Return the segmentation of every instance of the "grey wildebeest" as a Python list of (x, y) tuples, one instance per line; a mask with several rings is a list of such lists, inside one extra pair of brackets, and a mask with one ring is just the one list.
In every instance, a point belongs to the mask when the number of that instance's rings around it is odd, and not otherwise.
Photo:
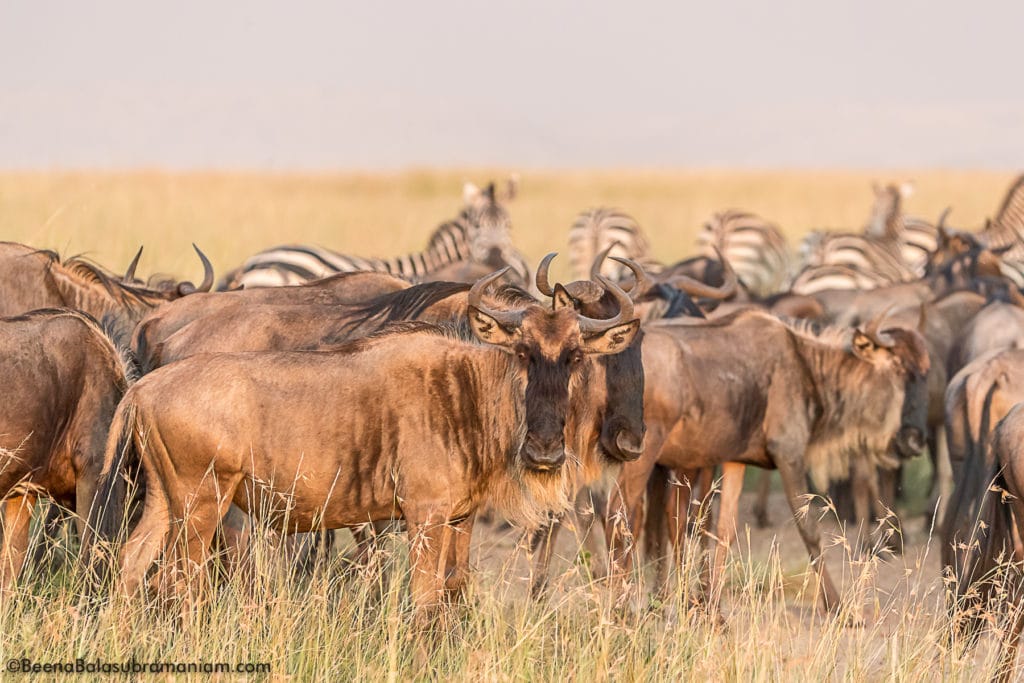
[(442, 327), (414, 322), (324, 353), (207, 354), (191, 357), (152, 372), (131, 388), (119, 408), (106, 451), (104, 535), (110, 535), (118, 523), (116, 501), (123, 495), (119, 461), (129, 449), (138, 454), (147, 480), (143, 516), (122, 550), (122, 589), (136, 592), (154, 560), (166, 553), (176, 571), (158, 573), (160, 587), (171, 588), (205, 559), (214, 530), (232, 501), (250, 514), (262, 515), (261, 501), (275, 502), (269, 521), (288, 532), (345, 527), (376, 520), (404, 519), (411, 541), (412, 595), (423, 613), (437, 604), (446, 589), (460, 586), (476, 507), (486, 498), (526, 525), (538, 523), (549, 511), (566, 505), (565, 431), (571, 416), (597, 370), (590, 356), (616, 354), (629, 346), (639, 327), (627, 295), (608, 281), (621, 307), (615, 318), (596, 320), (577, 314), (560, 291), (550, 309), (535, 303), (513, 311), (486, 307), (481, 295), (503, 272), (499, 271), (475, 283), (468, 296), (468, 322), (477, 341)]
[[(880, 320), (860, 329), (827, 328), (817, 332), (806, 322), (785, 322), (764, 312), (749, 310), (709, 321), (660, 321), (645, 326), (643, 349), (647, 437), (642, 458), (624, 464), (610, 502), (607, 534), (616, 570), (630, 570), (633, 561), (632, 530), (637, 529), (649, 476), (657, 463), (679, 470), (709, 467), (728, 461), (778, 469), (801, 535), (820, 576), (823, 602), (828, 610), (839, 609), (839, 596), (823, 563), (820, 535), (812, 516), (799, 514), (807, 492), (806, 473), (822, 488), (831, 478), (846, 476), (852, 457), (887, 459), (894, 448), (900, 455), (914, 455), (924, 444), (926, 398), (925, 393), (929, 361), (923, 340), (916, 332), (899, 328), (880, 329)], [(726, 549), (734, 532), (720, 526), (721, 543)], [(721, 509), (735, 508), (735, 501), (723, 500)]]
[(70, 310), (42, 309), (19, 316), (0, 319), (0, 374), (5, 384), (5, 399), (0, 410), (0, 496), (3, 500), (3, 545), (0, 563), (0, 589), (8, 588), (16, 581), (25, 560), (32, 509), (39, 495), (77, 511), (80, 531), (88, 516), (103, 463), (103, 450), (117, 404), (135, 375), (135, 369), (127, 354), (118, 348), (94, 319), (86, 314)]

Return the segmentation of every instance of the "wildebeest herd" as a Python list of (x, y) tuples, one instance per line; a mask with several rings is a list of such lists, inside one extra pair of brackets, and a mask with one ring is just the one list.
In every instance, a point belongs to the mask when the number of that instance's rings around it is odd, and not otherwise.
[[(826, 569), (815, 517), (799, 513), (810, 490), (851, 497), (854, 518), (865, 521), (894, 504), (896, 471), (904, 460), (927, 450), (934, 465), (934, 506), (941, 530), (944, 566), (955, 581), (950, 604), (977, 608), (961, 627), (978, 629), (981, 610), (1005, 610), (1011, 624), (1002, 671), (1009, 676), (1024, 622), (1018, 573), (1009, 591), (992, 588), (992, 570), (1022, 560), (1024, 473), (1024, 176), (1020, 177), (988, 224), (970, 231), (906, 216), (901, 208), (907, 187), (875, 187), (875, 202), (863, 230), (812, 233), (795, 252), (772, 223), (740, 210), (718, 213), (704, 226), (695, 256), (668, 265), (654, 259), (637, 221), (621, 211), (601, 207), (581, 214), (569, 231), (570, 283), (551, 283), (551, 253), (533, 271), (514, 245), (507, 205), (517, 189), (466, 185), (460, 215), (436, 229), (423, 252), (387, 259), (364, 258), (296, 244), (252, 255), (218, 283), (203, 252), (204, 282), (141, 281), (135, 277), (138, 254), (122, 277), (87, 261), (20, 244), (0, 243), (0, 363), (8, 397), (0, 411), (3, 506), (2, 589), (10, 590), (27, 559), (30, 520), (40, 495), (74, 512), (84, 571), (103, 592), (106, 550), (117, 552), (116, 591), (201, 599), (210, 588), (209, 560), (216, 545), (243, 568), (253, 523), (289, 534), (351, 529), (363, 563), (389, 528), (404, 526), (409, 538), (412, 600), (425, 621), (458, 597), (467, 578), (473, 525), (484, 509), (524, 528), (534, 557), (532, 593), (543, 596), (555, 536), (566, 515), (574, 515), (589, 547), (607, 551), (598, 569), (621, 591), (645, 547), (663, 584), (688, 535), (688, 514), (708, 495), (718, 467), (722, 478), (715, 547), (704, 587), (708, 608), (715, 611), (746, 465), (776, 470), (819, 579), (824, 608), (837, 612), (841, 597)], [(768, 523), (762, 498), (757, 518)]]

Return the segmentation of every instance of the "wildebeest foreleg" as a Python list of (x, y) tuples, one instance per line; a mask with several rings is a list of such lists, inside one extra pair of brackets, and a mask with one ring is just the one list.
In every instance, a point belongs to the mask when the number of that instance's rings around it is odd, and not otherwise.
[(547, 522), (531, 532), (529, 543), (529, 550), (532, 557), (531, 568), (531, 598), (538, 599), (544, 595), (548, 587), (550, 565), (557, 535), (562, 525), (562, 516), (550, 517)]
[(820, 532), (816, 521), (808, 511), (806, 471), (801, 457), (791, 459), (776, 456), (774, 460), (781, 475), (784, 491), (794, 516), (798, 530), (810, 555), (811, 563), (819, 576), (822, 600), (826, 610), (835, 613), (840, 609), (840, 598), (826, 567), (820, 540)]
[(435, 621), (443, 604), (445, 577), (451, 544), (453, 540), (450, 528), (446, 522), (448, 515), (436, 510), (419, 514), (414, 510), (404, 510), (410, 547), (410, 592), (417, 611), (417, 620), (424, 626), (429, 626)]
[(36, 496), (33, 492), (9, 498), (3, 501), (2, 520), (3, 526), (2, 549), (0, 553), (0, 591), (6, 591), (12, 588), (20, 575), (27, 554), (29, 539), (29, 530), (32, 514), (36, 501)]
[(471, 515), (465, 519), (452, 524), (448, 527), (451, 540), (448, 549), (448, 557), (445, 570), (445, 591), (450, 602), (461, 598), (469, 575), (469, 557), (471, 545), (471, 537), (476, 515)]

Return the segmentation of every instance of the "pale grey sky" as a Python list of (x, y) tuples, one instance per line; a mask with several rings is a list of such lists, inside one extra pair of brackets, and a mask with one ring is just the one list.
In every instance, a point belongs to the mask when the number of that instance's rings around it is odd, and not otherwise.
[(1015, 169), (1024, 166), (1024, 95), (1019, 72), (1024, 59), (1024, 4), (1018, 0), (968, 3), (951, 0), (628, 2), (451, 2), (196, 2), (6, 0), (0, 8), (0, 168), (101, 167), (352, 169), (482, 165), (530, 167), (634, 166), (825, 167), (985, 167)]

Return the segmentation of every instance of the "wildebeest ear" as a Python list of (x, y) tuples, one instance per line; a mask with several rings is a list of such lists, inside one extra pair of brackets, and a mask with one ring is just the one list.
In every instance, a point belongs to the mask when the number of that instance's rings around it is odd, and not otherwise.
[(853, 351), (857, 356), (869, 361), (877, 349), (877, 346), (870, 336), (858, 329), (854, 333), (852, 345)]
[(518, 342), (521, 336), (520, 328), (506, 329), (493, 318), (475, 307), (470, 306), (468, 312), (469, 321), (474, 334), (482, 341), (486, 343), (504, 347), (508, 347)]
[(553, 310), (559, 310), (564, 308), (575, 309), (575, 302), (561, 283), (557, 283), (554, 288), (552, 297), (553, 303)]
[(584, 339), (583, 346), (583, 352), (590, 354), (613, 354), (621, 352), (629, 346), (633, 341), (640, 326), (640, 321), (636, 319), (626, 323), (618, 325)]

